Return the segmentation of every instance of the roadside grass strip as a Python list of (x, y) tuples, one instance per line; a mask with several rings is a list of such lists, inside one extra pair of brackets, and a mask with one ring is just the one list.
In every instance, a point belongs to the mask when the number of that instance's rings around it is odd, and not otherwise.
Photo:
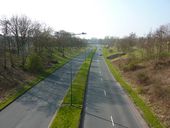
[(33, 81), (28, 82), (28, 84), (24, 85), (20, 85), (21, 87), (20, 89), (16, 89), (11, 91), (10, 95), (6, 96), (4, 100), (3, 98), (3, 101), (0, 101), (0, 111), (2, 110), (14, 101), (21, 96), (30, 89), (41, 81), (45, 79), (48, 76), (61, 67), (71, 60), (71, 59), (80, 54), (81, 51), (77, 52), (77, 50), (73, 52), (68, 56), (64, 58), (56, 54), (55, 57), (58, 59), (56, 60), (60, 62), (47, 69), (42, 73), (38, 75), (37, 76)]
[(75, 78), (72, 83), (72, 105), (70, 104), (71, 102), (71, 89), (70, 87), (59, 109), (53, 119), (51, 124), (50, 128), (78, 128), (80, 123), (81, 114), (83, 107), (83, 102), (85, 93), (85, 89), (86, 89), (89, 72), (90, 67), (93, 56), (95, 52), (95, 50), (92, 50), (92, 51), (83, 63), (80, 69), (76, 75)]
[(159, 120), (154, 114), (151, 109), (138, 94), (135, 90), (133, 90), (131, 86), (123, 79), (119, 71), (119, 69), (117, 69), (117, 67), (113, 65), (109, 59), (107, 59), (107, 57), (109, 54), (106, 48), (103, 48), (103, 54), (106, 62), (111, 72), (115, 78), (117, 80), (127, 93), (138, 108), (142, 111), (141, 113), (146, 122), (148, 123), (149, 127), (154, 128), (166, 128), (163, 125)]

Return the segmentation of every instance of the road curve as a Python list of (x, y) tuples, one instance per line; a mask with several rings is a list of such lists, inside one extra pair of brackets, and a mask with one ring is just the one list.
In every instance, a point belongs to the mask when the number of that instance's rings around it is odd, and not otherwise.
[[(59, 69), (57, 70), (52, 74), (44, 80), (39, 83), (19, 98), (3, 110), (0, 113), (0, 128), (47, 128), (56, 110), (57, 109), (58, 109), (61, 102), (70, 84), (70, 62), (69, 62)], [(85, 58), (85, 54), (83, 53), (72, 60), (73, 70), (72, 68), (73, 73), (73, 77), (74, 79), (75, 74), (79, 69), (81, 65)], [(88, 50), (87, 55), (89, 52)]]
[(94, 57), (90, 70), (88, 85), (86, 97), (86, 103), (84, 120), (83, 125), (84, 128), (148, 128), (147, 124), (145, 122), (139, 113), (122, 88), (115, 80), (109, 70), (105, 62), (103, 57), (101, 55), (101, 50), (98, 49)]

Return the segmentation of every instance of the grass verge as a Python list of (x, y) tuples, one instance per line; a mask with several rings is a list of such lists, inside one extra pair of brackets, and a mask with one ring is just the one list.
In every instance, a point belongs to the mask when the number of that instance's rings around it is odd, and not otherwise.
[(149, 127), (154, 128), (164, 128), (163, 124), (161, 124), (161, 123), (157, 117), (155, 116), (151, 110), (151, 109), (143, 100), (138, 94), (135, 90), (133, 90), (129, 84), (123, 79), (119, 71), (116, 66), (114, 66), (111, 62), (111, 61), (106, 58), (108, 55), (109, 54), (106, 48), (103, 48), (103, 54), (106, 62), (112, 74), (113, 74), (115, 78), (120, 84), (128, 94), (137, 107), (142, 111), (142, 115), (146, 122), (148, 123)]
[(90, 67), (93, 55), (94, 55), (95, 51), (94, 49), (89, 55), (86, 60), (82, 65), (80, 69), (76, 75), (76, 76), (72, 84), (72, 105), (70, 105), (71, 97), (70, 99), (70, 94), (71, 90), (69, 89), (64, 99), (62, 104), (61, 105), (60, 109), (58, 110), (57, 114), (54, 119), (50, 127), (51, 128), (78, 128), (80, 121), (83, 102), (85, 89), (87, 84), (88, 74)]
[(42, 73), (38, 75), (37, 76), (34, 80), (30, 82), (26, 85), (22, 85), (20, 89), (11, 90), (13, 91), (9, 94), (12, 94), (8, 96), (2, 101), (0, 101), (0, 111), (2, 110), (14, 101), (19, 97), (29, 90), (30, 89), (35, 85), (39, 83), (39, 82), (43, 80), (52, 73), (61, 67), (68, 62), (73, 58), (78, 55), (81, 51), (81, 49), (78, 53), (77, 51), (77, 50), (71, 53), (71, 54), (64, 58), (57, 55), (55, 55), (55, 56), (59, 62), (60, 63), (55, 64), (51, 67), (47, 69)]

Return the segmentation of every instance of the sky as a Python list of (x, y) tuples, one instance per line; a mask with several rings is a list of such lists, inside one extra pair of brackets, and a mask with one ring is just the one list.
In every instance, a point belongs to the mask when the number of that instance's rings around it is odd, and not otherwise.
[(103, 38), (106, 36), (123, 37), (129, 35), (129, 33), (133, 32), (140, 36), (145, 36), (149, 32), (154, 30), (160, 26), (165, 24), (170, 23), (170, 0), (0, 0), (0, 17), (10, 17), (13, 15), (25, 15), (34, 21), (38, 21), (45, 24), (51, 26), (55, 31), (64, 30), (75, 33), (86, 32), (86, 35), (81, 35), (82, 38), (89, 38), (94, 37), (99, 38)]

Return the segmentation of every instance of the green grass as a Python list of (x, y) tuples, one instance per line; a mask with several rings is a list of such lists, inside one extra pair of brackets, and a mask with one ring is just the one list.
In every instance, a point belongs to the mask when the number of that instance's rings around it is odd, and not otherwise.
[(163, 124), (161, 124), (161, 123), (157, 117), (155, 116), (151, 110), (151, 109), (143, 100), (138, 94), (135, 90), (133, 90), (131, 86), (123, 79), (118, 69), (112, 64), (110, 60), (106, 59), (107, 55), (108, 57), (108, 52), (106, 48), (103, 48), (103, 54), (106, 62), (111, 72), (114, 76), (115, 78), (120, 84), (129, 95), (132, 100), (138, 108), (142, 111), (142, 115), (143, 117), (151, 128), (164, 128)]
[(75, 78), (72, 85), (72, 105), (70, 105), (71, 98), (70, 97), (70, 88), (68, 91), (66, 95), (60, 108), (57, 113), (57, 114), (52, 123), (50, 127), (51, 128), (78, 128), (80, 122), (82, 107), (84, 98), (84, 94), (87, 83), (88, 74), (90, 67), (92, 58), (95, 52), (96, 51), (92, 51), (89, 55), (86, 60), (82, 65)]
[(62, 107), (61, 107), (58, 112), (57, 115), (57, 116), (54, 120), (51, 126), (51, 128), (77, 128), (79, 124), (81, 109), (79, 108), (77, 108), (73, 106), (67, 106), (69, 105)]
[(31, 88), (38, 83), (43, 80), (52, 73), (56, 70), (63, 66), (65, 64), (71, 59), (77, 55), (82, 51), (80, 50), (77, 50), (70, 52), (70, 54), (68, 54), (66, 58), (64, 58), (57, 54), (59, 53), (57, 53), (53, 56), (58, 59), (57, 60), (60, 62), (47, 69), (43, 72), (40, 74), (38, 74), (34, 80), (30, 82), (26, 85), (21, 85), (20, 87), (22, 88), (12, 90), (9, 94), (11, 95), (6, 96), (4, 100), (2, 101), (0, 101), (0, 111), (10, 104), (11, 103), (17, 98), (22, 95)]

